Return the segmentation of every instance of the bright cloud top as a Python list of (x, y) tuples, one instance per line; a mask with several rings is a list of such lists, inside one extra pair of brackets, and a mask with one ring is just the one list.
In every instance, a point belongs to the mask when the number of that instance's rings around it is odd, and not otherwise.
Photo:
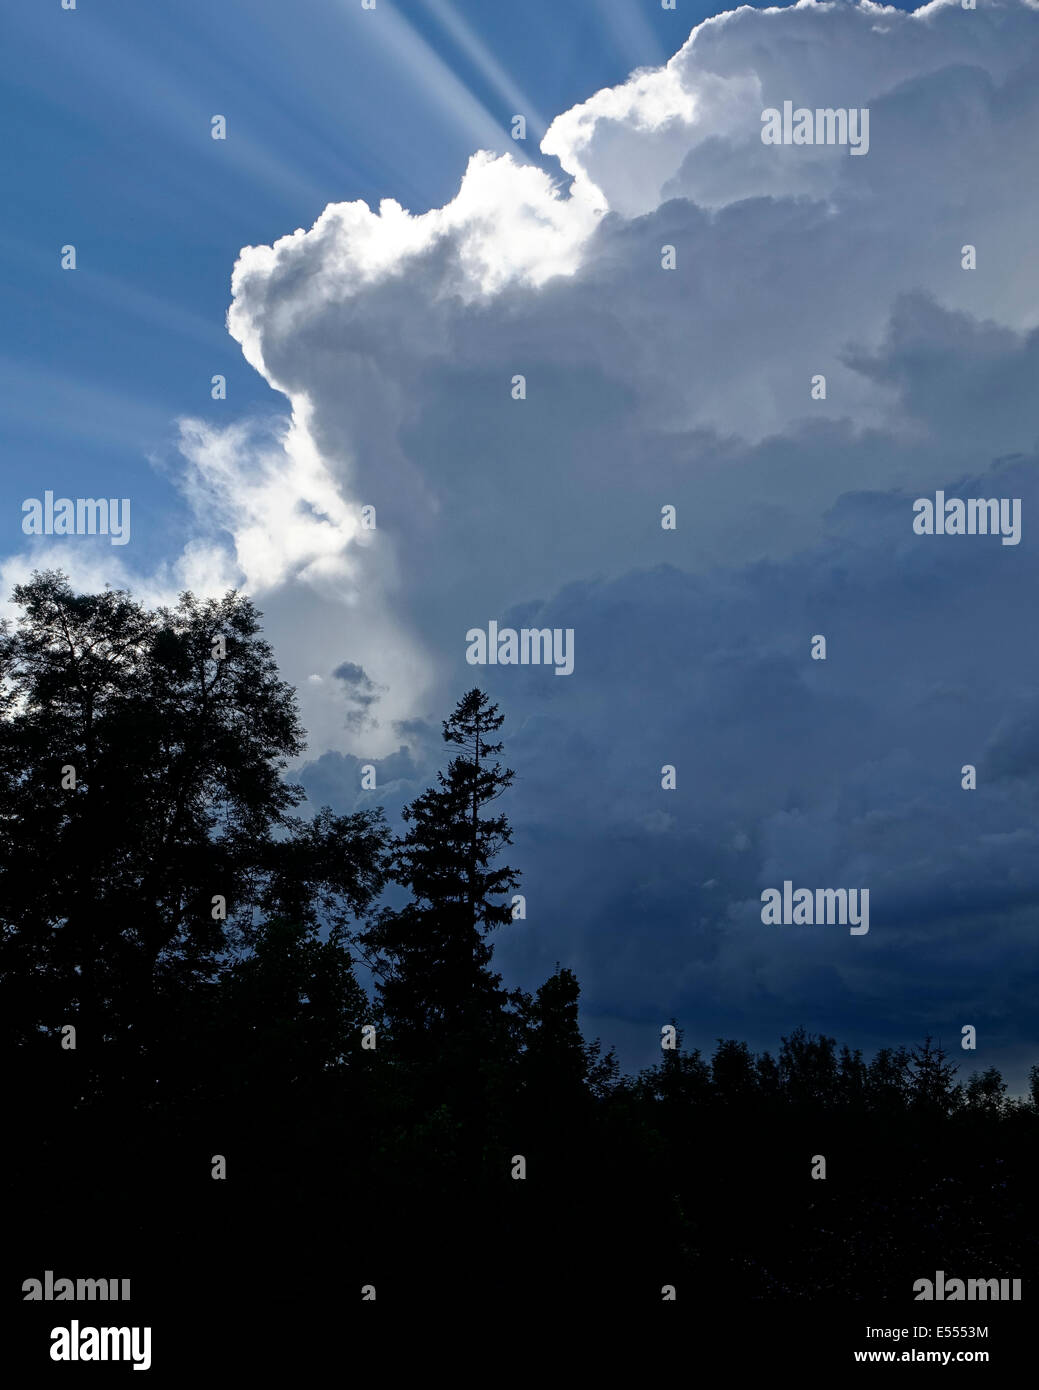
[[(702, 23), (664, 69), (641, 72), (555, 119), (542, 145), (573, 179), (568, 188), (512, 158), (474, 155), (451, 204), (414, 216), (389, 199), (375, 212), (359, 202), (329, 206), (313, 228), (240, 253), (228, 323), (248, 358), (305, 415), (313, 449), (352, 506), (377, 505), (381, 535), (363, 563), (361, 588), (372, 594), (392, 568), (405, 607), (451, 583), (466, 552), (472, 573), (509, 573), (502, 598), (545, 592), (602, 564), (596, 527), (615, 533), (621, 508), (661, 494), (669, 479), (694, 480), (734, 561), (796, 543), (850, 483), (835, 467), (801, 465), (792, 508), (790, 478), (748, 458), (738, 471), (724, 451), (826, 426), (889, 432), (901, 449), (875, 452), (873, 471), (855, 484), (919, 486), (942, 477), (950, 462), (917, 449), (922, 427), (893, 379), (879, 365), (908, 295), (1024, 334), (1039, 320), (1039, 285), (1030, 229), (1039, 222), (1039, 183), (1029, 176), (1039, 113), (1034, 71), (1039, 14), (1016, 0), (965, 12), (958, 3), (934, 4), (912, 15), (872, 5), (801, 4), (786, 10), (739, 10)], [(768, 146), (761, 141), (761, 110), (784, 103), (872, 110), (869, 157), (850, 159), (847, 148)], [(473, 533), (507, 498), (508, 554)], [(646, 561), (653, 548), (609, 545), (607, 565)], [(541, 507), (579, 509), (584, 525), (533, 519)], [(528, 378), (528, 401), (515, 407), (507, 391), (517, 372)], [(716, 561), (717, 540), (697, 536), (697, 556)], [(1010, 422), (996, 454), (1025, 444)], [(826, 376), (827, 398), (813, 401), (808, 386), (818, 373)], [(977, 247), (978, 271), (963, 271), (962, 247)], [(676, 271), (661, 270), (664, 247), (674, 247)], [(976, 453), (954, 462), (976, 468)]]

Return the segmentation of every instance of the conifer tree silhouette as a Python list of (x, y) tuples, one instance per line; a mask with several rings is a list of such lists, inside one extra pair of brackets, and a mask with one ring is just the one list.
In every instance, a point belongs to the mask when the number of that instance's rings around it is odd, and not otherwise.
[(911, 1104), (916, 1111), (925, 1116), (934, 1117), (945, 1115), (959, 1106), (963, 1089), (953, 1083), (958, 1067), (947, 1060), (947, 1055), (940, 1043), (935, 1044), (931, 1036), (927, 1036), (922, 1044), (913, 1050), (910, 1067), (911, 1075), (910, 1092)]
[(494, 866), (493, 861), (513, 837), (505, 814), (484, 815), (484, 810), (512, 784), (514, 772), (495, 761), (504, 744), (492, 741), (504, 718), (484, 693), (474, 688), (463, 697), (442, 729), (446, 743), (461, 750), (437, 776), (437, 783), (404, 808), (402, 815), (408, 829), (395, 843), (393, 878), (410, 891), (411, 900), (404, 908), (381, 910), (360, 940), (380, 966), (378, 992), (395, 1045), (402, 1055), (438, 1053), (457, 1056), (468, 1049), (486, 1049), (499, 1040), (508, 999), (499, 975), (490, 968), (492, 952), (487, 935), (511, 920), (511, 907), (503, 898), (518, 885), (518, 874), (508, 866)]

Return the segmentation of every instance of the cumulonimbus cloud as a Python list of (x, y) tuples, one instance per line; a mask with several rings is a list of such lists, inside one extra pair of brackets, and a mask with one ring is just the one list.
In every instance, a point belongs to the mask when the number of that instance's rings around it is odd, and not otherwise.
[[(1006, 760), (1035, 723), (1028, 688), (1039, 673), (1018, 639), (1022, 588), (1032, 575), (1030, 469), (1038, 436), (1039, 282), (1032, 229), (1039, 224), (1039, 9), (1029, 0), (940, 1), (911, 14), (863, 2), (738, 10), (701, 23), (665, 68), (641, 71), (556, 117), (541, 146), (560, 172), (476, 151), (446, 207), (412, 213), (393, 200), (331, 204), (312, 227), (239, 254), (227, 323), (249, 362), (289, 401), (294, 425), (281, 441), (239, 425), (223, 433), (185, 425), (183, 487), (212, 540), (192, 556), (200, 575), (245, 577), (261, 598), (285, 671), (298, 685), (315, 755), (335, 748), (315, 775), (323, 787), (357, 753), (398, 758), (398, 729), (437, 719), (464, 684), (488, 683), (509, 713), (519, 780), (513, 810), (537, 927), (503, 942), (504, 959), (536, 980), (562, 955), (579, 968), (594, 1013), (631, 1021), (728, 998), (708, 1030), (753, 1017), (772, 1043), (795, 979), (810, 1021), (833, 1028), (834, 1010), (867, 1041), (933, 1026), (975, 1004), (1013, 1061), (1015, 1007), (993, 985), (977, 992), (976, 934), (1019, 942), (1032, 880), (1017, 864), (1031, 843), (1032, 777), (1007, 775)], [(788, 871), (809, 882), (875, 884), (875, 926), (863, 941), (762, 938), (755, 894)], [(1025, 497), (1021, 546), (980, 550), (986, 538), (913, 537), (911, 500), (945, 487)], [(466, 667), (464, 633), (494, 617), (576, 630), (575, 675)], [(761, 111), (787, 102), (811, 108), (869, 108), (870, 148), (764, 145)], [(383, 693), (354, 728), (334, 666), (356, 664)], [(962, 792), (958, 766), (989, 758), (990, 785)], [(832, 638), (827, 664), (809, 662), (809, 637), (823, 630)], [(668, 801), (658, 771), (676, 763), (680, 791)], [(931, 970), (933, 1002), (922, 1006), (912, 981)], [(677, 530), (660, 529), (662, 505), (677, 507)], [(375, 531), (357, 525), (363, 506), (375, 508)]]

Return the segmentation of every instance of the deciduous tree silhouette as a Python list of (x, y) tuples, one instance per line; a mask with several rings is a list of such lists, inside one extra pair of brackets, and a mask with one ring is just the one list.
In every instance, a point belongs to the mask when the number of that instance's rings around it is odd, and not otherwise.
[[(214, 977), (228, 947), (249, 945), (256, 908), (313, 923), (321, 907), (362, 911), (383, 885), (382, 849), (388, 834), (377, 813), (338, 819), (328, 812), (306, 823), (290, 814), (304, 794), (282, 777), (287, 759), (304, 749), (293, 691), (281, 681), (251, 602), (234, 594), (202, 604), (186, 593), (175, 609), (149, 612), (122, 592), (76, 596), (63, 575), (46, 572), (14, 590), (25, 620), (0, 638), (0, 672), (10, 691), (0, 730), (0, 764), (6, 773), (5, 813), (0, 822), (0, 996), (5, 1026), (25, 1045), (43, 1028), (78, 1022), (82, 1047), (124, 1041), (138, 1060), (151, 1044), (160, 1017), (186, 991)], [(114, 1054), (108, 1051), (105, 1074), (112, 1078)]]

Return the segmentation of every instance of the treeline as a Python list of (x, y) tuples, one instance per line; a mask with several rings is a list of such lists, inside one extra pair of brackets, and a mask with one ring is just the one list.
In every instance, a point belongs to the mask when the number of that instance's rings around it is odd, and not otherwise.
[(662, 1101), (671, 1096), (681, 1097), (682, 1103), (718, 1107), (737, 1105), (765, 1112), (781, 1107), (880, 1118), (897, 1116), (907, 1120), (982, 1119), (987, 1121), (1039, 1114), (1039, 1066), (1031, 1067), (1028, 1097), (1012, 1097), (997, 1067), (975, 1069), (965, 1082), (955, 1080), (960, 1067), (941, 1044), (929, 1036), (915, 1049), (904, 1046), (882, 1048), (867, 1062), (860, 1049), (838, 1048), (835, 1038), (811, 1034), (800, 1026), (782, 1039), (777, 1059), (767, 1051), (756, 1056), (743, 1041), (719, 1039), (710, 1059), (699, 1052), (665, 1051), (661, 1063), (642, 1072), (634, 1085), (636, 1091)]
[[(304, 794), (283, 776), (304, 745), (292, 690), (280, 679), (251, 602), (237, 595), (149, 612), (122, 592), (77, 596), (60, 573), (41, 574), (14, 592), (25, 617), (0, 637), (0, 1010), (11, 1133), (3, 1174), (16, 1211), (8, 1243), (26, 1278), (44, 1267), (135, 1276), (155, 1297), (251, 1300), (330, 1297), (351, 1308), (367, 1289), (394, 1306), (515, 1302), (657, 1304), (670, 1284), (688, 1298), (908, 1298), (912, 1281), (941, 1267), (975, 1277), (1017, 1275), (1035, 1263), (1035, 1161), (1039, 1154), (1039, 1070), (1033, 1068), (1030, 1100), (1012, 1100), (994, 1067), (963, 1081), (941, 1045), (881, 1049), (872, 1059), (796, 1027), (773, 1056), (722, 1039), (707, 1057), (664, 1030), (659, 1061), (636, 1076), (622, 1076), (613, 1052), (581, 1036), (577, 977), (561, 967), (533, 993), (507, 988), (492, 966), (492, 932), (510, 921), (520, 874), (502, 861), (512, 836), (498, 802), (514, 775), (502, 762), (501, 715), (480, 690), (468, 692), (442, 727), (449, 761), (393, 832), (380, 813), (298, 815)], [(357, 979), (361, 961), (375, 983), (371, 997)]]

